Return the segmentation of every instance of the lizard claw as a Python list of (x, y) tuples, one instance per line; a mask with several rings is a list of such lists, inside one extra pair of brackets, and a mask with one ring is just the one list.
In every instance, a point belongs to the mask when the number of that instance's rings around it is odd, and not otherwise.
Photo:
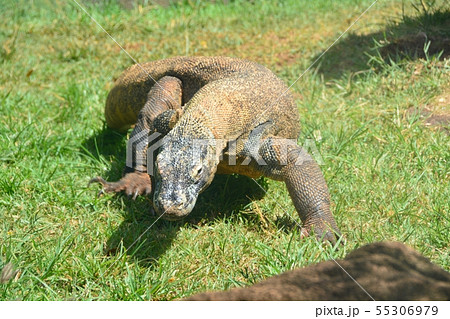
[(98, 176), (93, 178), (88, 182), (88, 187), (93, 183), (99, 183), (103, 185), (104, 187), (108, 182), (105, 181), (102, 177)]
[(100, 183), (103, 187), (98, 194), (98, 196), (102, 196), (104, 194), (113, 192), (118, 193), (124, 191), (128, 197), (134, 200), (140, 195), (150, 195), (152, 190), (150, 177), (147, 173), (139, 172), (133, 172), (125, 175), (120, 181), (116, 182), (108, 182), (99, 176), (93, 178), (89, 181), (88, 186), (89, 186), (93, 183)]
[(303, 227), (300, 230), (300, 238), (303, 239), (309, 236), (309, 232), (307, 228)]
[[(311, 235), (311, 234), (315, 234), (317, 240), (325, 243), (327, 242), (334, 246), (335, 246), (338, 241), (342, 236), (341, 232), (337, 228), (333, 228), (325, 223), (321, 225), (314, 224), (316, 225), (309, 225), (301, 229), (301, 238), (304, 238)], [(342, 240), (341, 243), (342, 245)]]

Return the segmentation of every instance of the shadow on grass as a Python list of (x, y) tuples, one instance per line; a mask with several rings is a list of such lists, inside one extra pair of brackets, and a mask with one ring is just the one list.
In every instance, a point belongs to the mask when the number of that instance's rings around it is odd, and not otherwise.
[[(432, 10), (425, 12), (421, 12), (416, 15), (411, 17), (407, 16), (400, 17), (397, 21), (390, 23), (384, 30), (364, 35), (350, 34), (341, 40), (328, 51), (321, 60), (318, 69), (318, 73), (323, 75), (326, 80), (340, 78), (344, 72), (355, 73), (369, 68), (372, 56), (380, 56), (385, 62), (396, 61), (403, 59), (417, 59), (440, 54), (440, 60), (450, 56), (450, 8), (439, 8), (441, 9)], [(311, 61), (315, 61), (322, 52), (312, 58)], [(425, 49), (427, 43), (429, 43), (429, 47)]]
[(96, 161), (101, 162), (100, 157), (102, 155), (112, 163), (111, 169), (105, 173), (103, 177), (107, 180), (117, 180), (121, 178), (126, 160), (126, 146), (127, 138), (125, 134), (122, 134), (110, 129), (105, 124), (101, 130), (85, 140), (82, 144), (83, 149), (79, 151), (95, 159)]
[[(158, 219), (153, 212), (151, 198), (141, 197), (134, 201), (120, 194), (115, 196), (123, 196), (123, 200), (112, 200), (115, 206), (124, 212), (124, 220), (106, 243), (105, 254), (111, 255), (118, 254), (125, 249), (129, 255), (134, 257), (139, 263), (145, 266), (154, 263), (170, 247), (180, 227), (195, 227), (214, 222), (214, 220), (228, 218), (233, 214), (241, 211), (254, 200), (262, 199), (268, 186), (263, 179), (257, 181), (264, 188), (262, 189), (250, 178), (238, 175), (216, 175), (212, 183), (199, 197), (193, 211), (185, 219), (176, 222)], [(104, 174), (104, 179), (114, 181), (120, 179), (124, 167), (126, 154), (126, 136), (105, 127), (100, 131), (83, 142), (84, 153), (94, 157), (100, 161), (100, 155), (109, 158), (113, 163), (111, 169)], [(241, 218), (250, 219), (256, 218), (249, 214), (242, 214)]]
[[(217, 175), (208, 189), (199, 196), (195, 207), (191, 214), (181, 221), (167, 221), (163, 219), (157, 219), (153, 212), (150, 199), (146, 198), (141, 198), (135, 201), (124, 199), (125, 207), (124, 220), (106, 243), (105, 254), (118, 254), (121, 249), (126, 249), (128, 254), (134, 258), (142, 266), (151, 266), (172, 244), (180, 227), (200, 227), (217, 219), (224, 219), (242, 210), (254, 199), (261, 199), (266, 193), (248, 177), (235, 175)], [(242, 213), (242, 218), (252, 218), (252, 217)]]

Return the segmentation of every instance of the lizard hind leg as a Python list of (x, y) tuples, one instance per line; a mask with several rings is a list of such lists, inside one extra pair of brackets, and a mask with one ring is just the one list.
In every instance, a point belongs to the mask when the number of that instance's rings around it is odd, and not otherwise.
[(173, 110), (169, 110), (165, 111), (159, 115), (154, 119), (153, 124), (155, 131), (162, 134), (162, 135), (166, 135), (175, 125), (181, 117), (183, 113), (183, 109), (179, 109)]

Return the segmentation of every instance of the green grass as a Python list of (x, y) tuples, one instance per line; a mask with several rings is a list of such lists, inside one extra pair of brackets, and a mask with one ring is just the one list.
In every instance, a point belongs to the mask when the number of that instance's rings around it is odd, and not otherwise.
[[(96, 187), (86, 188), (89, 178), (100, 174), (110, 179), (118, 179), (124, 164), (126, 137), (106, 129), (103, 117), (103, 105), (114, 78), (133, 62), (71, 1), (0, 1), (0, 222), (0, 269), (10, 261), (19, 271), (15, 278), (0, 285), (0, 300), (162, 300), (182, 298), (201, 291), (248, 285), (287, 270), (333, 258), (342, 258), (350, 251), (367, 243), (384, 240), (403, 241), (449, 271), (450, 152), (449, 129), (443, 124), (428, 127), (422, 115), (425, 108), (436, 115), (448, 116), (450, 111), (449, 61), (440, 57), (389, 59), (376, 53), (373, 38), (388, 32), (393, 26), (389, 19), (396, 19), (395, 25), (414, 28), (416, 9), (406, 6), (402, 20), (402, 1), (379, 2), (292, 89), (298, 102), (303, 130), (300, 141), (313, 138), (324, 161), (322, 168), (331, 192), (336, 219), (347, 240), (339, 250), (319, 244), (312, 238), (301, 239), (292, 217), (298, 219), (286, 190), (281, 183), (262, 179), (267, 196), (250, 180), (234, 176), (219, 176), (207, 192), (200, 197), (193, 215), (181, 222), (158, 221), (146, 232), (156, 219), (150, 213), (148, 200), (141, 198), (133, 202), (121, 196), (96, 197)], [(180, 55), (227, 55), (251, 59), (270, 67), (290, 85), (373, 1), (236, 1), (226, 5), (192, 1), (167, 8), (146, 6), (127, 11), (112, 3), (96, 6), (83, 2), (89, 13), (140, 62)]]

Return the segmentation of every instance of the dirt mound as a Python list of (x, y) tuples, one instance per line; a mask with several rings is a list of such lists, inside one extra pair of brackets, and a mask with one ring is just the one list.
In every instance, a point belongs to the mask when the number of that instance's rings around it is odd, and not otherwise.
[[(192, 296), (186, 300), (371, 300), (371, 296), (376, 300), (450, 300), (450, 273), (446, 272), (412, 249), (401, 243), (389, 242), (369, 244), (354, 251), (342, 260), (324, 262), (301, 269), (290, 271), (268, 279), (250, 287), (233, 289), (223, 292), (204, 293)], [(367, 292), (363, 291), (362, 286)]]

